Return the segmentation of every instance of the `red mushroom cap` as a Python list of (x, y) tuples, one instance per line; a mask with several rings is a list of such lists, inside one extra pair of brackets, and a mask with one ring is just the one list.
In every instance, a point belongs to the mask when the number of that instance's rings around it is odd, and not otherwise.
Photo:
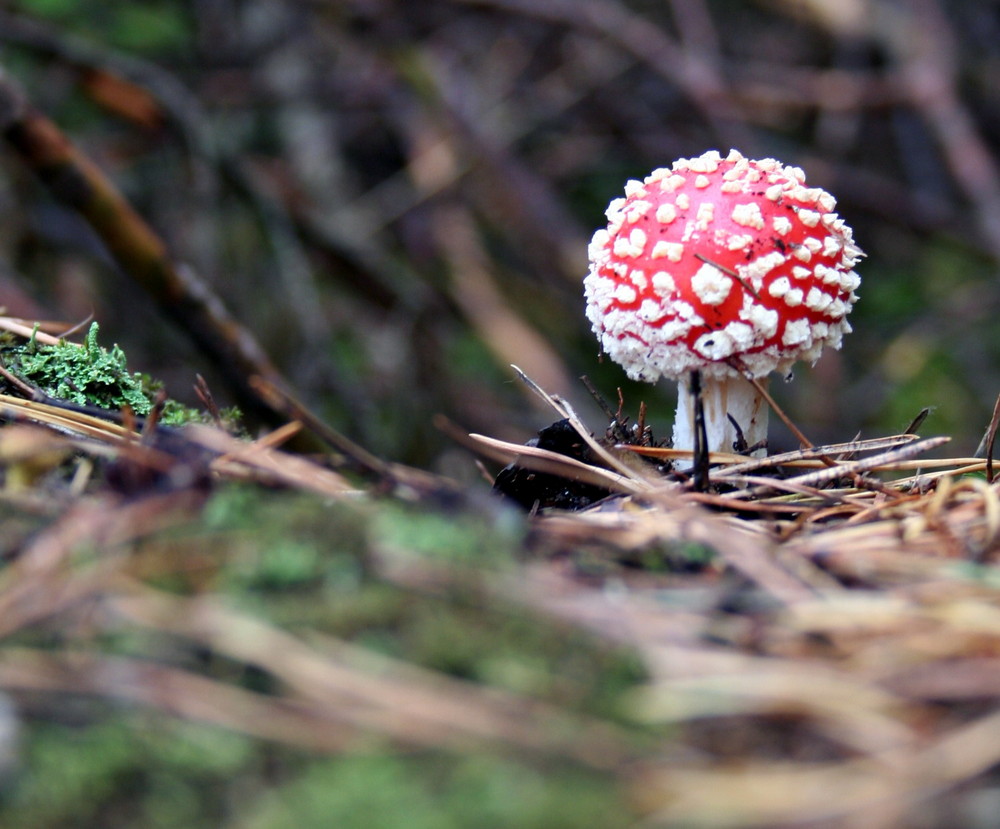
[(799, 358), (814, 362), (825, 344), (839, 349), (843, 335), (851, 330), (846, 318), (855, 300), (860, 279), (852, 269), (862, 252), (853, 242), (852, 231), (834, 211), (835, 199), (822, 189), (805, 187), (803, 170), (770, 159), (749, 160), (733, 149), (725, 159), (716, 151), (675, 162), (670, 169), (657, 169), (643, 181), (628, 181), (625, 198), (615, 199), (608, 208), (609, 227), (596, 231), (589, 249), (591, 267), (585, 283), (588, 316), (605, 352), (624, 367), (630, 378), (653, 381), (662, 376), (677, 378), (694, 368), (716, 378), (742, 373), (761, 378), (776, 369), (786, 373)]

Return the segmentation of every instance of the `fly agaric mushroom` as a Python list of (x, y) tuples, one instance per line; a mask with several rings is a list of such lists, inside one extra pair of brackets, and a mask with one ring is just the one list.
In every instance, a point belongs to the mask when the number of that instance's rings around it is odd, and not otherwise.
[(768, 408), (747, 377), (762, 381), (774, 370), (787, 374), (796, 360), (816, 361), (824, 345), (839, 349), (860, 280), (852, 268), (863, 253), (853, 242), (852, 231), (834, 211), (836, 199), (822, 189), (806, 187), (803, 170), (771, 159), (750, 160), (733, 149), (725, 159), (715, 150), (655, 171), (642, 181), (628, 181), (624, 197), (613, 200), (607, 210), (608, 228), (596, 231), (589, 247), (590, 271), (584, 282), (588, 317), (605, 353), (624, 367), (629, 378), (653, 382), (662, 377), (679, 380), (679, 402), (674, 427), (674, 447), (693, 448), (693, 401), (684, 380), (693, 370), (700, 370), (708, 450), (722, 452), (766, 442)]

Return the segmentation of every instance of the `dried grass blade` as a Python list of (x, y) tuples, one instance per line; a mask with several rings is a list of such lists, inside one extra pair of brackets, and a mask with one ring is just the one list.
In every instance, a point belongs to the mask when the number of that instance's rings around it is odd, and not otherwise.
[[(982, 539), (976, 543), (975, 558), (981, 558), (983, 553), (991, 548), (1000, 534), (1000, 494), (994, 486), (979, 478), (967, 478), (956, 485), (953, 490), (953, 496), (959, 496), (966, 491), (970, 491), (976, 495), (981, 506), (984, 526)], [(973, 535), (967, 531), (962, 534), (969, 545), (973, 544)]]
[(986, 465), (986, 478), (988, 483), (992, 483), (995, 479), (993, 463), (993, 455), (997, 431), (1000, 426), (1000, 395), (998, 395), (993, 411), (990, 423), (983, 441), (982, 452), (977, 451), (977, 455), (981, 454), (985, 455)]
[[(933, 438), (924, 439), (898, 449), (891, 450), (868, 458), (838, 464), (832, 467), (786, 479), (785, 483), (789, 483), (812, 487), (821, 486), (842, 477), (847, 477), (881, 468), (888, 467), (895, 463), (909, 459), (924, 452), (930, 451), (949, 442), (951, 437), (942, 436)], [(768, 490), (771, 486), (740, 494), (755, 495)]]
[[(764, 487), (820, 500), (829, 506), (838, 505), (844, 503), (844, 493), (827, 491), (799, 483), (793, 478), (786, 479), (772, 478), (761, 476), (738, 475), (725, 477), (727, 482), (748, 487)], [(729, 500), (746, 495), (746, 490), (722, 495), (722, 499)]]
[(972, 457), (958, 457), (956, 458), (946, 458), (911, 460), (882, 465), (870, 471), (894, 471), (916, 469), (939, 469), (949, 467), (956, 467), (953, 469), (943, 474), (954, 474), (958, 472), (964, 473), (970, 471), (982, 471), (985, 467), (985, 461)]
[(360, 469), (367, 470), (380, 477), (391, 480), (391, 472), (388, 464), (330, 426), (292, 395), (282, 384), (261, 375), (254, 375), (249, 378), (248, 384), (254, 391), (270, 408), (292, 420), (300, 422), (323, 441), (353, 461)]
[(905, 433), (916, 435), (920, 428), (926, 420), (932, 410), (930, 407), (923, 407), (920, 411), (914, 418), (905, 430)]
[[(642, 456), (664, 461), (683, 460), (691, 460), (694, 454), (693, 449), (681, 449), (670, 447), (639, 446), (628, 444), (616, 444), (615, 449), (629, 452)], [(709, 452), (709, 460), (711, 464), (735, 464), (744, 460), (745, 456), (732, 453)]]
[(188, 638), (234, 660), (252, 664), (274, 676), (321, 713), (366, 732), (381, 734), (402, 744), (439, 748), (467, 746), (469, 741), (495, 741), (539, 754), (569, 755), (589, 765), (604, 768), (618, 766), (630, 753), (623, 735), (613, 726), (569, 713), (542, 702), (465, 682), (328, 637), (313, 645), (252, 616), (233, 611), (211, 598), (181, 599), (135, 584), (129, 594), (109, 599), (109, 609), (135, 624)]
[(652, 827), (690, 826), (737, 829), (748, 826), (775, 826), (812, 824), (864, 826), (872, 823), (843, 823), (844, 817), (868, 814), (893, 791), (893, 780), (878, 761), (866, 758), (841, 762), (822, 762), (795, 764), (758, 761), (704, 768), (668, 766), (649, 769), (635, 776), (634, 795), (640, 806), (651, 813), (642, 825)]
[(646, 491), (647, 487), (642, 486), (634, 480), (602, 468), (590, 465), (551, 451), (521, 444), (516, 444), (473, 433), (468, 438), (475, 443), (478, 451), (496, 461), (507, 464), (514, 463), (524, 468), (555, 475), (571, 480), (589, 484), (614, 491), (635, 494)]
[[(793, 434), (803, 448), (811, 449), (816, 446), (805, 435), (777, 403), (769, 393), (765, 383), (746, 372), (745, 377), (753, 386), (760, 397), (764, 399), (772, 410)], [(830, 465), (834, 462), (823, 454), (820, 459), (825, 465)]]
[[(41, 323), (34, 323), (28, 320), (4, 316), (0, 316), (0, 330), (5, 330), (29, 340), (33, 338), (38, 342), (48, 345), (58, 345), (64, 340), (60, 337), (46, 332), (46, 329), (53, 331), (62, 331), (66, 328), (65, 324), (51, 322)], [(71, 345), (80, 345), (77, 343), (67, 342)]]
[(812, 587), (797, 575), (784, 568), (775, 558), (775, 549), (768, 538), (753, 531), (750, 522), (729, 522), (721, 516), (717, 516), (677, 495), (661, 491), (641, 496), (650, 503), (651, 508), (625, 513), (606, 513), (589, 511), (548, 518), (538, 526), (543, 531), (549, 525), (593, 538), (601, 536), (611, 544), (639, 546), (659, 540), (680, 540), (697, 543), (715, 550), (723, 561), (781, 601), (788, 604), (815, 597)]
[(624, 463), (609, 452), (597, 442), (569, 404), (560, 398), (549, 394), (540, 387), (517, 366), (512, 364), (511, 368), (517, 373), (518, 377), (553, 408), (556, 412), (569, 421), (573, 427), (595, 455), (599, 458), (611, 469), (615, 470), (624, 477), (634, 482), (644, 489), (659, 483), (639, 474), (637, 470)]
[(803, 449), (757, 459), (747, 460), (726, 468), (716, 471), (712, 478), (720, 478), (751, 471), (780, 466), (794, 465), (798, 462), (808, 460), (817, 460), (821, 455), (832, 456), (848, 453), (857, 453), (890, 449), (920, 440), (917, 435), (902, 434), (883, 438), (834, 444)]
[(10, 691), (62, 694), (89, 694), (148, 706), (184, 718), (230, 729), (244, 734), (320, 751), (339, 751), (355, 741), (355, 731), (344, 723), (296, 700), (282, 700), (221, 683), (184, 670), (155, 664), (148, 660), (104, 656), (77, 651), (69, 656), (6, 646), (0, 653), (0, 688)]
[(70, 409), (15, 397), (0, 393), (0, 410), (11, 412), (15, 417), (48, 426), (55, 429), (102, 440), (114, 440), (119, 441), (134, 438), (135, 434), (117, 423)]
[(800, 501), (779, 501), (745, 500), (734, 504), (733, 500), (723, 495), (716, 495), (709, 493), (690, 492), (684, 495), (684, 500), (715, 507), (720, 507), (727, 510), (735, 510), (741, 513), (751, 512), (784, 515), (796, 513), (811, 512), (828, 508)]
[[(915, 435), (902, 434), (887, 437), (819, 446), (758, 458), (749, 459), (743, 455), (717, 452), (710, 455), (710, 461), (714, 464), (727, 465), (713, 471), (713, 480), (732, 473), (740, 473), (781, 466), (814, 467), (818, 468), (827, 466), (818, 459), (824, 455), (831, 456), (884, 450), (917, 441), (919, 437)], [(669, 460), (686, 459), (692, 457), (692, 450), (667, 447), (648, 447), (619, 444), (616, 448), (659, 460)], [(936, 461), (943, 464), (948, 461)]]
[(932, 469), (938, 466), (952, 466), (957, 463), (954, 467), (935, 472), (923, 472), (918, 475), (893, 480), (893, 485), (898, 488), (923, 484), (928, 484), (936, 481), (954, 478), (973, 473), (982, 473), (986, 467), (986, 462), (967, 458), (954, 459), (930, 460), (918, 462), (908, 462), (889, 467), (894, 470), (922, 469)]
[(222, 430), (202, 424), (191, 424), (182, 428), (182, 433), (194, 443), (221, 455), (212, 461), (212, 468), (219, 472), (233, 474), (238, 477), (240, 469), (254, 470), (288, 485), (299, 487), (324, 495), (335, 497), (358, 491), (346, 478), (305, 458), (280, 451), (263, 444), (247, 443), (234, 438)]

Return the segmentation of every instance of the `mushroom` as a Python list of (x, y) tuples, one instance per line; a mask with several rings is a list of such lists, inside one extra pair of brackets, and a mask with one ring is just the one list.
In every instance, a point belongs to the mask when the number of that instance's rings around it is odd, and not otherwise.
[(787, 375), (796, 360), (815, 362), (824, 346), (839, 349), (860, 280), (852, 268), (863, 253), (853, 242), (852, 231), (834, 211), (835, 199), (823, 189), (806, 187), (803, 170), (771, 159), (751, 160), (732, 149), (726, 158), (714, 150), (654, 171), (642, 181), (628, 181), (624, 198), (613, 199), (607, 211), (608, 227), (595, 233), (589, 247), (590, 271), (585, 280), (586, 312), (604, 352), (623, 367), (630, 378), (654, 383), (661, 376), (680, 381), (673, 439), (675, 448), (693, 448), (694, 402), (685, 379), (694, 371), (700, 371), (708, 451), (729, 451), (766, 444), (768, 409), (749, 377), (764, 383), (773, 370)]

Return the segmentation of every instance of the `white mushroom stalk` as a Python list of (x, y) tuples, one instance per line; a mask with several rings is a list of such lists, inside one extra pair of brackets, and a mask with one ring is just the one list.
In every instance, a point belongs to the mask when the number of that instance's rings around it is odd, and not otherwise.
[[(745, 378), (734, 375), (717, 378), (702, 378), (700, 394), (704, 413), (707, 447), (709, 451), (728, 452), (752, 448), (755, 454), (762, 453), (767, 441), (768, 413), (767, 403), (754, 386)], [(680, 448), (694, 448), (695, 399), (691, 392), (688, 377), (678, 381), (678, 400), (673, 429), (673, 446)]]
[(608, 226), (595, 233), (589, 249), (590, 271), (584, 282), (588, 316), (605, 352), (633, 379), (655, 382), (661, 376), (680, 381), (673, 440), (676, 448), (693, 448), (693, 404), (685, 381), (696, 368), (703, 376), (702, 396), (709, 450), (728, 452), (766, 442), (768, 410), (747, 377), (764, 381), (773, 370), (787, 374), (796, 360), (815, 362), (824, 347), (840, 348), (860, 280), (852, 268), (863, 254), (853, 241), (852, 231), (834, 211), (836, 200), (823, 189), (806, 187), (803, 171), (772, 159), (749, 160), (733, 149), (725, 159), (716, 150), (657, 170), (643, 180), (628, 181), (624, 198), (615, 199), (607, 209)]

